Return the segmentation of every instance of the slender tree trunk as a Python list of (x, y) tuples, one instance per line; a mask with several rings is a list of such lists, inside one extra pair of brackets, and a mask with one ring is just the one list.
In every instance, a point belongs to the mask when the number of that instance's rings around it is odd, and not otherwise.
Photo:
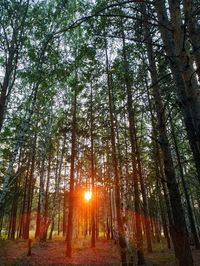
[(160, 184), (159, 180), (157, 180), (157, 187), (159, 191), (158, 196), (159, 205), (160, 209), (162, 222), (163, 226), (163, 230), (165, 238), (166, 238), (167, 242), (168, 249), (172, 248), (171, 247), (169, 232), (168, 230), (166, 217), (165, 210), (162, 198), (162, 196), (161, 192), (159, 188), (160, 188), (160, 187), (159, 183)]
[[(68, 193), (66, 189), (66, 181), (64, 178), (64, 190), (63, 194), (64, 192), (63, 203), (63, 236), (67, 237), (66, 236), (66, 231), (67, 227), (66, 229), (67, 223), (67, 197)], [(65, 168), (64, 166), (65, 172), (64, 176), (66, 177), (67, 175), (67, 163), (65, 163)]]
[(93, 93), (92, 84), (91, 86), (90, 103), (90, 131), (91, 149), (91, 170), (92, 188), (92, 194), (91, 211), (91, 225), (92, 229), (91, 242), (91, 246), (92, 248), (95, 247), (95, 189), (94, 185), (95, 179), (94, 159), (94, 141), (93, 130), (94, 126), (93, 109)]
[(18, 183), (18, 179), (16, 179), (15, 182), (15, 190), (13, 200), (11, 213), (11, 217), (10, 234), (9, 233), (8, 237), (13, 240), (15, 239), (16, 228), (17, 216), (17, 211), (19, 195), (18, 196), (19, 192), (18, 189), (19, 189), (18, 185), (19, 185)]
[[(132, 100), (131, 86), (129, 76), (129, 68), (126, 54), (125, 39), (124, 33), (122, 29), (123, 50), (124, 70), (124, 76), (126, 85), (127, 101), (128, 114), (129, 124), (129, 130), (131, 146), (131, 155), (132, 165), (133, 175), (133, 179), (135, 198), (135, 208), (136, 230), (136, 239), (137, 243), (138, 259), (138, 265), (142, 265), (145, 264), (145, 261), (143, 253), (143, 244), (142, 227), (141, 214), (140, 205), (139, 184), (139, 175), (137, 167), (136, 152), (136, 144), (135, 133), (134, 116)], [(147, 208), (145, 210), (147, 216)], [(146, 227), (147, 231), (150, 229)], [(147, 207), (146, 205), (144, 206)]]
[(55, 222), (55, 218), (57, 214), (58, 213), (59, 215), (59, 212), (57, 212), (57, 210), (59, 206), (60, 199), (59, 190), (61, 178), (61, 172), (63, 163), (64, 151), (65, 151), (66, 135), (64, 135), (62, 146), (61, 154), (60, 158), (60, 162), (59, 159), (59, 143), (58, 146), (57, 161), (55, 177), (55, 190), (53, 202), (52, 216), (51, 221), (52, 219), (52, 225), (50, 233), (49, 239), (52, 239), (52, 235), (54, 228)]
[(122, 218), (121, 213), (121, 208), (120, 191), (120, 187), (118, 169), (118, 164), (116, 150), (115, 132), (114, 125), (113, 103), (112, 94), (112, 88), (111, 90), (112, 83), (111, 78), (111, 74), (109, 70), (109, 65), (107, 47), (107, 43), (105, 39), (105, 43), (106, 63), (107, 81), (109, 100), (109, 108), (111, 132), (112, 155), (112, 160), (114, 169), (115, 183), (115, 200), (116, 208), (117, 224), (119, 236), (119, 242), (121, 257), (121, 261), (123, 266), (127, 266), (127, 257), (126, 246), (125, 235)]
[(44, 181), (45, 167), (45, 158), (44, 156), (41, 165), (40, 174), (40, 178), (39, 197), (40, 200), (39, 201), (40, 206), (39, 210), (40, 220), (39, 235), (39, 239), (40, 241), (44, 241), (45, 229), (45, 198), (44, 185), (45, 179)]
[(32, 153), (33, 152), (31, 160), (31, 166), (30, 170), (28, 186), (27, 201), (27, 212), (25, 224), (24, 237), (24, 239), (29, 239), (29, 230), (31, 215), (31, 210), (33, 197), (34, 183), (34, 174), (35, 164), (35, 160), (36, 146), (35, 148), (36, 142), (36, 134), (34, 138), (33, 149)]
[(35, 235), (35, 239), (38, 239), (40, 234), (40, 193), (39, 196), (37, 206), (37, 211), (36, 226)]
[(49, 222), (48, 215), (49, 199), (49, 186), (50, 180), (51, 164), (51, 154), (49, 154), (48, 158), (48, 162), (47, 177), (46, 185), (45, 196), (45, 224), (46, 226), (44, 236), (44, 241), (46, 241), (47, 237), (48, 226)]
[(53, 204), (51, 218), (51, 227), (49, 235), (49, 240), (52, 240), (52, 237), (55, 225), (55, 221), (57, 212), (58, 202), (58, 198), (59, 184), (59, 180), (58, 182), (59, 176), (58, 172), (59, 164), (59, 142), (58, 140), (57, 147), (57, 156), (56, 154), (57, 158), (56, 162), (55, 177), (55, 189), (53, 199)]
[(74, 89), (73, 109), (72, 128), (72, 139), (71, 144), (72, 142), (71, 149), (71, 157), (70, 176), (70, 181), (69, 200), (69, 204), (68, 223), (67, 227), (66, 244), (67, 244), (66, 251), (66, 255), (67, 257), (71, 257), (72, 255), (72, 243), (73, 229), (73, 225), (74, 207), (74, 185), (75, 167), (76, 147), (76, 139), (77, 119), (77, 97), (76, 86)]
[(66, 220), (67, 216), (66, 218), (67, 214), (66, 212), (67, 202), (67, 192), (65, 186), (64, 188), (64, 192), (63, 207), (63, 236), (66, 236), (66, 232), (67, 218)]

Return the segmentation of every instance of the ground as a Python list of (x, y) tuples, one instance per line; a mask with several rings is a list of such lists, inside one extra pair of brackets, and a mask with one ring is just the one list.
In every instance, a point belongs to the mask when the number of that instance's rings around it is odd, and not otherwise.
[[(40, 244), (37, 242), (32, 243), (32, 252), (31, 256), (27, 256), (27, 252), (28, 242), (23, 240), (17, 240), (13, 241), (3, 240), (0, 241), (0, 266), (9, 265), (14, 265), (12, 266), (22, 265), (26, 266), (31, 265), (96, 265), (120, 265), (120, 259), (119, 252), (117, 247), (112, 240), (108, 241), (102, 239), (97, 242), (96, 247), (92, 249), (89, 246), (90, 242), (88, 240), (80, 239), (75, 242), (73, 254), (72, 258), (66, 258), (65, 253), (66, 245), (64, 240), (56, 240), (48, 241), (45, 243)], [(155, 251), (151, 254), (145, 254), (146, 262), (147, 260), (149, 266), (151, 265), (158, 266), (173, 266), (177, 265), (172, 251), (167, 250), (164, 244), (156, 244)], [(193, 251), (195, 260), (195, 266), (200, 266), (200, 251)]]

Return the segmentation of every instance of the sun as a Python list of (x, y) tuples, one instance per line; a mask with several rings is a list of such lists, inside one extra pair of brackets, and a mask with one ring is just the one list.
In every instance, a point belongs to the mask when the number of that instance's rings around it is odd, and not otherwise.
[(91, 200), (92, 196), (92, 192), (91, 191), (87, 191), (84, 193), (84, 197), (86, 201), (87, 201)]

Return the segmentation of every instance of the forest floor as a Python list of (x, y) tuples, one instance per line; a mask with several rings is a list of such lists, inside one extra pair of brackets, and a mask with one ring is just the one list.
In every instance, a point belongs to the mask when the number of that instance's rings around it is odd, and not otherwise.
[[(66, 258), (65, 254), (66, 246), (64, 240), (53, 240), (40, 244), (36, 242), (32, 244), (32, 252), (31, 256), (27, 256), (27, 241), (19, 240), (12, 241), (6, 240), (0, 240), (0, 266), (9, 266), (7, 265), (17, 266), (24, 265), (22, 266), (35, 265), (96, 265), (116, 265), (116, 266), (120, 265), (120, 258), (118, 249), (116, 245), (112, 241), (102, 240), (97, 241), (96, 248), (89, 248), (89, 240), (78, 240), (75, 245), (72, 258)], [(174, 255), (172, 251), (167, 250), (163, 244), (157, 244), (153, 253), (149, 254), (145, 254), (145, 258), (149, 265), (160, 266), (173, 266), (177, 265), (175, 261)], [(200, 251), (193, 251), (194, 258), (195, 262), (195, 266), (200, 266)]]

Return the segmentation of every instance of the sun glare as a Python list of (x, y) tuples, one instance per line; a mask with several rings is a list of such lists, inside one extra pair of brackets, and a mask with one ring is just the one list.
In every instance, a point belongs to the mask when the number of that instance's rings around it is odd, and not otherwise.
[(87, 201), (91, 200), (92, 196), (92, 192), (91, 191), (87, 191), (84, 193), (84, 197), (86, 201)]

